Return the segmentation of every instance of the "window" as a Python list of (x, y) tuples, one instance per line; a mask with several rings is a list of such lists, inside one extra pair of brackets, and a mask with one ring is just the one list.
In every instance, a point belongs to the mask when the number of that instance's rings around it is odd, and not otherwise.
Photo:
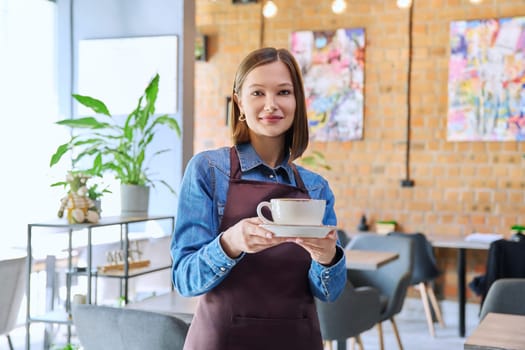
[(0, 97), (1, 101), (0, 121), (0, 177), (2, 206), (4, 211), (0, 216), (0, 259), (3, 255), (2, 249), (13, 247), (26, 249), (27, 224), (36, 220), (46, 220), (56, 217), (60, 199), (63, 195), (61, 188), (51, 188), (50, 184), (63, 179), (58, 177), (65, 173), (65, 169), (49, 168), (50, 157), (62, 140), (67, 140), (67, 130), (54, 125), (54, 121), (59, 120), (56, 74), (56, 3), (46, 0), (0, 0)]

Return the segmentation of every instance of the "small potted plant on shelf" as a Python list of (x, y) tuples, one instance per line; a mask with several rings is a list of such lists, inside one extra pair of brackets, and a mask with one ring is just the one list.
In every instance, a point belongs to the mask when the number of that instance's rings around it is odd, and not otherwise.
[(100, 216), (100, 209), (96, 206), (95, 201), (90, 198), (88, 194), (88, 180), (92, 177), (82, 172), (69, 171), (66, 177), (66, 181), (54, 183), (50, 186), (62, 186), (66, 189), (67, 193), (61, 200), (61, 204), (57, 215), (60, 219), (64, 216), (64, 212), (67, 211), (66, 217), (69, 223), (98, 223)]
[(121, 214), (125, 216), (146, 215), (148, 210), (150, 186), (154, 187), (157, 182), (166, 186), (171, 192), (176, 193), (166, 181), (154, 177), (149, 168), (151, 159), (170, 150), (164, 149), (149, 153), (151, 144), (159, 128), (165, 126), (176, 133), (180, 137), (181, 133), (179, 125), (176, 119), (166, 114), (162, 115), (155, 115), (155, 105), (157, 98), (160, 77), (157, 73), (146, 88), (143, 94), (138, 100), (137, 106), (122, 123), (112, 116), (107, 107), (103, 102), (93, 97), (73, 94), (73, 98), (79, 103), (93, 111), (95, 115), (81, 118), (60, 120), (57, 124), (69, 127), (75, 130), (80, 128), (82, 132), (72, 135), (69, 141), (59, 146), (51, 158), (50, 166), (57, 164), (67, 152), (74, 151), (75, 156), (72, 160), (74, 168), (88, 161), (89, 167), (82, 168), (85, 173), (94, 176), (102, 176), (105, 172), (112, 173), (121, 183)]

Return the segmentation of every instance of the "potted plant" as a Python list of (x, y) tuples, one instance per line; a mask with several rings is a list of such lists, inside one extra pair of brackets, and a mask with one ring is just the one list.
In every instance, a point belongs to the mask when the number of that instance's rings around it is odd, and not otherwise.
[(74, 156), (72, 160), (74, 168), (80, 167), (84, 173), (94, 176), (101, 176), (105, 173), (112, 173), (121, 185), (121, 215), (126, 216), (141, 216), (146, 215), (149, 201), (149, 189), (157, 183), (162, 183), (174, 194), (173, 188), (165, 181), (154, 177), (149, 168), (150, 161), (155, 157), (170, 150), (164, 149), (149, 153), (151, 144), (159, 127), (166, 126), (173, 131), (180, 137), (181, 133), (179, 125), (176, 119), (166, 114), (162, 115), (155, 115), (155, 104), (157, 99), (160, 76), (156, 74), (146, 88), (143, 94), (138, 100), (137, 106), (121, 124), (117, 118), (112, 116), (107, 107), (103, 102), (93, 97), (73, 94), (73, 98), (79, 103), (93, 111), (96, 115), (74, 119), (67, 119), (56, 122), (56, 124), (69, 127), (74, 130), (81, 129), (79, 133), (73, 133), (69, 141), (59, 146), (51, 158), (50, 166), (57, 164), (67, 152), (73, 151)]
[(67, 217), (68, 222), (74, 224), (87, 222), (88, 223), (96, 223), (99, 221), (100, 213), (100, 207), (97, 207), (96, 202), (89, 195), (89, 188), (93, 188), (93, 186), (88, 185), (88, 181), (91, 177), (91, 176), (79, 171), (69, 171), (65, 181), (55, 183), (50, 186), (63, 186), (66, 191), (66, 195), (60, 200), (61, 204), (57, 215), (60, 219), (64, 216), (64, 212), (67, 212), (66, 219)]

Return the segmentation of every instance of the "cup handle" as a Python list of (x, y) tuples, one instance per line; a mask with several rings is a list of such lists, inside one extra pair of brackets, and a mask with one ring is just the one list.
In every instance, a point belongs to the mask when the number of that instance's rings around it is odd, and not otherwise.
[(262, 201), (264, 202), (260, 202), (257, 207), (257, 214), (260, 219), (266, 224), (274, 224), (274, 222), (268, 219), (263, 215), (262, 210), (263, 207), (268, 207), (271, 211), (271, 203), (267, 201)]

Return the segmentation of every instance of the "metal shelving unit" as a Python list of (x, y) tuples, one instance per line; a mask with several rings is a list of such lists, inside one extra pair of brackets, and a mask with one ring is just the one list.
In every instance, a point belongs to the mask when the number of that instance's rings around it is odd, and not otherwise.
[[(123, 287), (120, 292), (126, 304), (128, 301), (128, 279), (167, 269), (171, 267), (170, 265), (152, 266), (134, 269), (130, 269), (128, 256), (129, 250), (129, 226), (133, 224), (154, 221), (170, 220), (172, 233), (174, 229), (175, 216), (159, 216), (131, 217), (103, 217), (98, 223), (70, 224), (65, 219), (28, 224), (27, 239), (27, 251), (28, 261), (27, 265), (26, 308), (26, 350), (30, 348), (30, 323), (40, 322), (67, 325), (68, 342), (71, 337), (71, 276), (87, 276), (86, 302), (92, 304), (92, 280), (98, 278), (115, 278), (123, 280)], [(31, 276), (33, 265), (33, 254), (32, 240), (36, 228), (61, 230), (56, 234), (67, 234), (67, 266), (65, 311), (56, 310), (37, 316), (31, 314)], [(114, 271), (102, 272), (93, 267), (92, 260), (92, 235), (94, 230), (111, 226), (120, 226), (120, 241), (124, 256), (123, 262), (124, 266), (122, 271)], [(73, 269), (73, 232), (87, 231), (87, 265), (85, 271), (78, 271)]]

